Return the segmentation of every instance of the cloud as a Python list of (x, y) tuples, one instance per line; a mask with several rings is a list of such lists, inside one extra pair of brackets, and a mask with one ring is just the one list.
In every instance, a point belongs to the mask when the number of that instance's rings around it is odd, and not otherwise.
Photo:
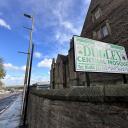
[(9, 30), (11, 30), (11, 29), (10, 25), (6, 23), (6, 21), (0, 18), (0, 26), (1, 26)]
[[(61, 9), (59, 12), (59, 10), (55, 11), (54, 12), (54, 13), (58, 20), (58, 22), (60, 26), (60, 27), (65, 29), (71, 33), (75, 34), (79, 34), (79, 32), (80, 32), (78, 28), (80, 27), (76, 28), (78, 27), (74, 27), (73, 22), (70, 22), (67, 18), (66, 20), (62, 14), (61, 13)], [(59, 6), (58, 10), (59, 8), (60, 8)], [(75, 21), (75, 23), (76, 23), (76, 22)]]
[(58, 20), (58, 22), (61, 28), (62, 27), (63, 27), (72, 33), (77, 33), (78, 31), (76, 30), (78, 29), (74, 27), (73, 22), (72, 24), (69, 20), (68, 22), (68, 19), (65, 19), (61, 13), (60, 7), (59, 6), (57, 11), (56, 9), (54, 12), (54, 14)]
[(65, 43), (66, 42), (70, 42), (70, 39), (73, 37), (69, 34), (58, 32), (57, 32), (55, 36), (56, 40), (61, 44)]
[(64, 21), (61, 23), (66, 29), (70, 29), (68, 30), (70, 31), (75, 34), (75, 33), (79, 33), (78, 29), (74, 27), (72, 23), (68, 21)]
[(25, 65), (20, 67), (18, 66), (16, 66), (10, 63), (4, 63), (4, 66), (6, 70), (18, 70), (25, 71), (26, 67)]
[(16, 75), (18, 76), (6, 75), (6, 77), (2, 80), (5, 85), (5, 86), (14, 85), (23, 85), (24, 79), (24, 75), (19, 75), (21, 76)]
[[(71, 39), (73, 35), (79, 35), (81, 31), (82, 27), (82, 24), (84, 20), (80, 17), (81, 13), (80, 9), (79, 12), (80, 10), (80, 14), (77, 14), (79, 15), (75, 17), (75, 21), (74, 22), (74, 17), (72, 16), (75, 16), (77, 12), (73, 11), (72, 9), (78, 5), (74, 5), (77, 4), (73, 2), (74, 1), (70, 0), (68, 1), (64, 1), (66, 2), (62, 1), (58, 2), (58, 5), (57, 3), (55, 10), (54, 8), (53, 13), (56, 18), (56, 22), (58, 23), (57, 26), (55, 36), (56, 40), (57, 38), (58, 43), (62, 44), (66, 42), (70, 42), (70, 38)], [(71, 4), (72, 2), (74, 3), (72, 4)], [(69, 11), (64, 11), (67, 10)]]
[[(20, 73), (13, 75), (15, 74), (10, 73), (12, 74), (8, 73), (5, 77), (6, 78), (2, 79), (2, 81), (5, 85), (6, 86), (10, 86), (14, 85), (12, 86), (17, 85), (24, 85), (24, 76), (25, 78), (24, 74), (18, 74)], [(31, 84), (33, 84), (37, 82), (48, 82), (50, 78), (49, 79), (49, 74), (46, 73), (45, 75), (41, 74), (36, 74), (32, 73), (31, 80)]]
[(16, 66), (15, 66), (10, 63), (5, 63), (4, 66), (6, 69), (18, 70), (20, 68)]
[(39, 82), (48, 82), (49, 80), (49, 75), (44, 75), (46, 76), (42, 75), (34, 75), (36, 74), (32, 75), (31, 82), (31, 84)]
[[(17, 85), (23, 85), (24, 83), (24, 74), (20, 74), (22, 75), (17, 76), (19, 75), (15, 76), (17, 75), (13, 76), (15, 75), (6, 75), (6, 77), (1, 81), (6, 85), (4, 86)], [(33, 84), (37, 82), (48, 82), (49, 80), (49, 76), (46, 75), (46, 76), (41, 75), (43, 76), (40, 75), (34, 75), (32, 74), (31, 80), (31, 84)]]
[(16, 76), (6, 75), (5, 79), (8, 80), (14, 81), (23, 80), (24, 77), (22, 76)]
[(41, 58), (42, 57), (42, 53), (39, 52), (35, 52), (34, 54), (35, 58)]
[(20, 69), (24, 71), (26, 70), (26, 65), (25, 65), (20, 68)]
[(52, 63), (52, 59), (49, 59), (45, 58), (45, 59), (41, 61), (36, 65), (39, 67), (43, 67), (50, 68)]

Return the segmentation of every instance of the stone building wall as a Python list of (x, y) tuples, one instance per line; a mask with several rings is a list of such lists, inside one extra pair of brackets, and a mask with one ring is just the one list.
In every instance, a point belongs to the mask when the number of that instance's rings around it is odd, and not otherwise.
[[(59, 53), (55, 64), (54, 61), (52, 64), (53, 65), (54, 62), (54, 69), (52, 66), (51, 69), (52, 67), (51, 72), (51, 74), (55, 74), (50, 76), (52, 77), (51, 80), (54, 79), (54, 84), (55, 88), (65, 88), (67, 85), (67, 77), (66, 73), (67, 75), (66, 70), (67, 72), (66, 64), (67, 60), (67, 56), (61, 55)], [(52, 85), (52, 82), (51, 83)]]
[(79, 82), (79, 86), (87, 86), (86, 79), (86, 74), (83, 72), (79, 72), (78, 74)]
[[(126, 48), (126, 52), (128, 52), (128, 36), (127, 38), (128, 32), (128, 23), (127, 25), (128, 17), (128, 10), (127, 5), (128, 7), (128, 1), (126, 0), (92, 0), (87, 14), (83, 28), (81, 34), (82, 37), (85, 37), (106, 42), (124, 46)], [(89, 73), (91, 83), (94, 84), (105, 83), (107, 84), (112, 83), (114, 84), (119, 83), (123, 83), (123, 75), (119, 74), (115, 74), (99, 73)], [(101, 27), (106, 24), (108, 28), (109, 34), (107, 37), (101, 39), (95, 38), (93, 36), (93, 32), (95, 32)], [(98, 19), (93, 21), (92, 18), (93, 13), (97, 7), (101, 9), (101, 17)], [(128, 75), (126, 77), (128, 80)]]
[(54, 78), (55, 89), (56, 87), (56, 89), (59, 88), (69, 88), (73, 86), (77, 86), (79, 85), (78, 82), (78, 75), (74, 70), (74, 60), (73, 49), (73, 45), (71, 41), (71, 46), (67, 56), (62, 55), (58, 54), (58, 56), (56, 60), (56, 63), (52, 62), (54, 63), (51, 64), (55, 66), (51, 66), (51, 75), (49, 75), (53, 78), (50, 78), (51, 82), (50, 81), (51, 85), (52, 86), (53, 86), (53, 82), (52, 82)]
[(69, 65), (68, 54), (67, 56), (67, 60), (65, 64), (66, 76), (66, 87), (69, 88), (70, 86), (70, 79), (69, 74), (70, 76), (69, 71)]
[[(91, 4), (90, 5), (90, 9), (89, 7), (88, 13), (85, 19), (85, 21), (81, 34), (81, 36), (91, 38), (93, 38), (93, 31), (95, 30), (99, 27), (106, 22), (108, 22), (110, 26), (111, 31), (111, 35), (110, 35), (106, 38), (102, 39), (102, 41), (108, 42), (117, 43), (121, 40), (122, 42), (122, 38), (121, 37), (125, 34), (126, 34), (127, 29), (128, 25), (126, 28), (123, 26), (128, 24), (125, 24), (127, 21), (128, 16), (126, 15), (128, 11), (127, 7), (128, 1), (126, 0), (109, 0), (105, 1), (101, 0), (92, 0)], [(101, 10), (102, 16), (98, 19), (93, 22), (92, 19), (92, 14), (95, 9), (95, 8), (99, 7)], [(124, 37), (127, 38), (127, 36)]]
[(70, 81), (69, 79), (70, 83), (69, 82), (70, 86), (69, 84), (70, 88), (72, 86), (78, 86), (78, 74), (75, 72), (74, 67), (74, 59), (73, 46), (72, 42), (70, 42), (70, 48), (68, 54), (69, 70), (69, 77)]
[(54, 90), (55, 86), (55, 59), (53, 58), (51, 66), (50, 75), (50, 82), (51, 88), (53, 88)]

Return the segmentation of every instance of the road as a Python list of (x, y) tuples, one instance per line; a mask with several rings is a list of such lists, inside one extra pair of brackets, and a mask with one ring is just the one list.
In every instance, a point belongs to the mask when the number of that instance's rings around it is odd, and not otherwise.
[[(22, 94), (20, 93), (18, 94), (10, 94), (12, 95), (8, 97), (1, 100), (0, 101), (0, 107), (1, 111), (0, 118), (0, 128), (18, 128), (22, 126), (21, 122), (21, 118), (22, 114), (21, 116), (22, 112), (21, 114), (22, 108)], [(8, 108), (6, 107), (9, 106)]]
[(16, 99), (19, 95), (20, 94), (10, 94), (12, 95), (8, 96), (5, 98), (0, 99), (0, 114), (4, 112)]

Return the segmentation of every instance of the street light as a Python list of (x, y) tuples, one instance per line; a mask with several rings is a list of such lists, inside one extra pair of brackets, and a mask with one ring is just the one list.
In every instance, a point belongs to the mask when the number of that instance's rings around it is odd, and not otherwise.
[(25, 17), (32, 18), (32, 16), (27, 14), (24, 14)]
[[(28, 54), (27, 63), (26, 70), (26, 74), (27, 75), (26, 78), (27, 76), (26, 80), (27, 78), (26, 83), (29, 87), (30, 81), (31, 80), (29, 80), (31, 76), (30, 66), (32, 59), (33, 56), (31, 56), (32, 54), (32, 44), (33, 46), (32, 39), (32, 35), (34, 27), (34, 17), (30, 15), (26, 14), (24, 14), (24, 16), (32, 20), (32, 24), (31, 28), (25, 27), (23, 27), (29, 30), (30, 30), (30, 35), (29, 46), (28, 53), (30, 53), (30, 55)], [(28, 69), (27, 70), (27, 68), (28, 68)]]
[(30, 15), (26, 14), (23, 15), (26, 17), (32, 19), (32, 25), (31, 29), (33, 30), (34, 26), (34, 17)]
[[(23, 124), (25, 127), (26, 123), (27, 110), (28, 100), (29, 88), (31, 76), (32, 62), (33, 56), (34, 44), (32, 42), (32, 35), (34, 27), (34, 20), (33, 16), (26, 14), (24, 14), (24, 16), (31, 19), (32, 21), (32, 25), (30, 29), (29, 27), (30, 33), (30, 37), (29, 44), (28, 53), (29, 53), (27, 57), (27, 61), (25, 74), (24, 85), (23, 100), (23, 108), (22, 112), (23, 116)], [(25, 27), (26, 28), (28, 29), (29, 28)]]

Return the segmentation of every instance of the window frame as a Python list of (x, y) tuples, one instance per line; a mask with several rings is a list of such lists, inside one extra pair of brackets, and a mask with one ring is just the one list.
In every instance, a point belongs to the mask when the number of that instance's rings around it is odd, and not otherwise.
[(104, 38), (109, 35), (109, 33), (106, 23), (105, 25), (101, 27), (101, 30), (103, 37)]
[(99, 8), (98, 7), (95, 11), (94, 15), (96, 20), (98, 20), (101, 16), (101, 12)]
[[(91, 18), (93, 23), (99, 19), (102, 15), (102, 12), (100, 7), (96, 7), (92, 12), (92, 14)], [(98, 14), (99, 11), (99, 17), (96, 17), (96, 12)]]
[[(111, 36), (111, 33), (110, 26), (108, 22), (106, 22), (106, 23), (102, 25), (97, 29), (94, 31), (92, 32), (96, 32), (96, 39), (101, 40), (109, 36), (110, 34)], [(106, 30), (104, 28), (106, 27), (107, 32), (106, 33), (108, 34), (105, 34), (104, 30)], [(94, 39), (94, 36), (93, 37)]]

